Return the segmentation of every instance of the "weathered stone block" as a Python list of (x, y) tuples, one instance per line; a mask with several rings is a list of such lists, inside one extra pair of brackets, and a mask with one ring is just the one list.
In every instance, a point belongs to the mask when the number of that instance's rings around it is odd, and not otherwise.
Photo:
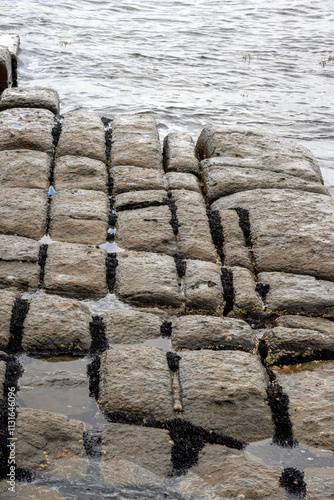
[(9, 51), (6, 47), (0, 46), (0, 93), (6, 89), (12, 86), (12, 68), (11, 55)]
[(172, 341), (174, 348), (178, 350), (187, 349), (227, 349), (236, 349), (248, 351), (254, 351), (258, 342), (255, 334), (247, 323), (241, 320), (211, 316), (193, 315), (180, 317), (176, 320), (172, 330)]
[(84, 190), (107, 191), (107, 186), (108, 180), (107, 175), (106, 166), (103, 162), (89, 158), (70, 155), (66, 155), (57, 159), (55, 167), (55, 187), (56, 191), (67, 190), (75, 190), (82, 189)]
[(76, 350), (83, 351), (89, 350), (91, 343), (90, 329), (89, 324), (91, 320), (91, 316), (88, 307), (80, 301), (64, 298), (54, 295), (46, 295), (42, 295), (33, 297), (30, 302), (30, 307), (24, 325), (24, 331), (22, 339), (22, 346), (24, 350), (29, 351), (55, 352)]
[(300, 314), (332, 317), (334, 314), (334, 283), (317, 279), (312, 276), (299, 275), (283, 273), (260, 273), (259, 277), (262, 282), (269, 285), (269, 292), (266, 297), (266, 303), (269, 309), (273, 311), (284, 311), (289, 314)]
[(45, 267), (45, 279), (44, 281), (46, 290), (52, 293), (81, 297), (86, 297), (105, 296), (107, 292), (106, 275), (106, 261), (107, 253), (104, 249), (97, 248), (91, 245), (83, 245), (60, 242), (49, 245), (48, 250), (48, 255)]
[(220, 210), (219, 213), (223, 231), (224, 240), (223, 247), (223, 251), (225, 259), (225, 265), (229, 267), (238, 266), (246, 268), (252, 271), (253, 267), (251, 260), (249, 251), (245, 244), (245, 238), (242, 230), (239, 224), (239, 217), (236, 211), (232, 210)]
[(64, 190), (52, 196), (51, 211), (51, 215), (50, 234), (53, 239), (75, 243), (79, 243), (100, 244), (105, 242), (107, 233), (108, 225), (109, 209), (108, 198), (105, 193), (90, 190), (68, 191)]
[(145, 252), (125, 252), (117, 255), (118, 263), (116, 275), (115, 292), (121, 299), (140, 306), (144, 305), (157, 306), (167, 306), (180, 307), (182, 303), (182, 299), (174, 260), (172, 257)]
[(0, 261), (0, 287), (14, 287), (23, 290), (36, 291), (39, 285), (40, 268), (38, 263), (27, 262), (9, 261)]
[(110, 344), (118, 344), (140, 343), (149, 339), (161, 337), (160, 328), (162, 321), (157, 315), (131, 309), (119, 309), (121, 310), (107, 311), (103, 314), (103, 318), (106, 329), (106, 338)]
[(38, 261), (39, 253), (40, 246), (38, 242), (32, 239), (18, 236), (6, 235), (0, 234), (0, 261), (17, 261), (36, 262)]
[(167, 172), (164, 177), (167, 190), (182, 190), (193, 191), (201, 193), (201, 188), (198, 180), (196, 176), (190, 173), (176, 172)]
[(334, 337), (334, 322), (329, 319), (316, 318), (297, 315), (287, 315), (285, 316), (279, 316), (276, 321), (278, 326), (289, 328), (299, 328), (318, 331), (325, 334), (330, 336), (333, 335)]
[(238, 267), (232, 267), (231, 270), (233, 274), (234, 300), (234, 306), (233, 308), (235, 312), (242, 315), (255, 311), (264, 311), (264, 305), (259, 295), (256, 291), (256, 284), (253, 273), (246, 268)]
[(6, 362), (2, 360), (0, 360), (0, 400), (4, 398), (4, 386), (6, 371)]
[(168, 431), (160, 429), (150, 428), (132, 425), (125, 425), (113, 423), (105, 426), (102, 437), (102, 445), (104, 452), (102, 462), (102, 469), (113, 460), (127, 460), (155, 474), (161, 475), (165, 475), (172, 469), (171, 456), (171, 441)]
[(333, 468), (324, 469), (326, 468), (306, 468), (305, 473), (305, 481), (307, 485), (307, 491), (306, 500), (316, 500), (320, 499), (325, 500), (331, 500), (334, 496), (334, 483)]
[(228, 159), (221, 161), (214, 158), (200, 162), (203, 170), (204, 183), (207, 197), (210, 204), (219, 198), (225, 196), (241, 191), (251, 190), (264, 188), (281, 189), (292, 189), (302, 191), (320, 193), (328, 195), (328, 191), (319, 179), (318, 182), (311, 182), (302, 178), (286, 174), (280, 174), (270, 169), (266, 170), (254, 167), (253, 169), (249, 162), (245, 163), (232, 161), (232, 166)]
[(177, 190), (172, 192), (172, 197), (175, 201), (177, 209), (176, 213), (179, 225), (178, 233), (179, 237), (178, 241), (179, 253), (185, 257), (195, 259), (201, 259), (216, 262), (217, 256), (212, 240), (209, 223), (203, 198), (201, 194), (191, 191), (181, 191)]
[(199, 173), (199, 164), (195, 152), (195, 146), (191, 136), (189, 134), (185, 133), (174, 132), (167, 135), (164, 140), (164, 148), (163, 152), (164, 158), (164, 165), (165, 171), (177, 171), (195, 173)]
[(186, 260), (186, 270), (184, 280), (184, 290), (186, 306), (191, 309), (214, 311), (222, 312), (224, 305), (224, 296), (221, 282), (220, 269), (218, 265), (211, 262), (198, 261), (194, 260)]
[(334, 280), (334, 261), (333, 257), (334, 237), (333, 228), (334, 201), (330, 196), (314, 193), (305, 194), (294, 190), (258, 189), (257, 190), (240, 192), (217, 200), (212, 206), (216, 210), (241, 207), (249, 212), (250, 228), (254, 254), (259, 271), (280, 271), (299, 274), (309, 274), (321, 279)]
[(165, 351), (154, 347), (130, 346), (132, 347), (117, 347), (103, 353), (101, 360), (100, 379), (100, 405), (104, 415), (121, 415), (132, 418), (152, 418), (156, 420), (170, 419), (174, 417), (171, 387), (171, 380)]
[(20, 43), (20, 39), (18, 35), (10, 33), (5, 33), (0, 36), (0, 46), (4, 47), (8, 49), (11, 55), (11, 64), (12, 82), (13, 86), (17, 86), (17, 60), (19, 52)]
[(270, 409), (265, 403), (268, 380), (264, 369), (256, 357), (250, 353), (225, 351), (214, 352), (206, 350), (205, 351), (187, 352), (182, 352), (179, 368), (180, 380), (182, 389), (183, 413), (184, 418), (199, 426), (245, 441), (255, 441), (270, 437), (273, 433), (273, 427)]
[(51, 158), (48, 154), (39, 151), (21, 150), (10, 150), (6, 151), (0, 151), (0, 186), (8, 188), (27, 188), (48, 190), (49, 184), (49, 178)]
[(9, 340), (10, 334), (10, 329), (12, 313), (12, 310), (16, 300), (20, 296), (17, 292), (10, 290), (0, 290), (0, 347), (3, 348), (7, 346)]
[(299, 442), (334, 451), (334, 435), (333, 431), (334, 423), (334, 415), (333, 411), (334, 399), (334, 361), (325, 362), (315, 361), (313, 362), (274, 370), (277, 376), (278, 383), (282, 385), (284, 393), (288, 394), (289, 400), (289, 411), (292, 423), (294, 436)]
[(130, 250), (167, 253), (165, 254), (173, 255), (177, 253), (177, 247), (175, 238), (172, 227), (170, 223), (171, 217), (171, 213), (168, 206), (162, 206), (158, 207), (151, 207), (134, 210), (130, 210), (119, 212), (116, 225), (117, 231), (115, 239), (116, 243), (122, 248)]
[(208, 490), (213, 493), (217, 494), (219, 498), (270, 500), (285, 500), (286, 497), (284, 489), (279, 486), (279, 480), (283, 471), (282, 467), (272, 466), (264, 464), (248, 453), (231, 449), (224, 446), (206, 444), (199, 454), (198, 462), (191, 470), (192, 473), (196, 474), (208, 482)]
[(0, 114), (0, 126), (1, 130), (0, 145), (0, 150), (27, 149), (42, 151), (51, 154), (53, 149), (52, 129), (54, 125), (54, 115), (49, 110), (41, 109), (36, 109), (16, 108), (3, 111)]
[(40, 108), (47, 109), (56, 115), (59, 114), (59, 96), (57, 91), (49, 88), (21, 88), (14, 88), (6, 89), (2, 94), (0, 100), (0, 111), (13, 108)]
[(145, 115), (118, 115), (114, 120), (112, 124), (111, 166), (124, 165), (131, 165), (146, 168), (153, 168), (161, 170), (162, 166), (162, 157), (158, 132), (155, 120), (151, 116)]
[(155, 487), (163, 487), (165, 476), (155, 474), (148, 470), (143, 468), (128, 460), (120, 459), (122, 460), (112, 459), (107, 462), (105, 461), (100, 464), (101, 478), (104, 483), (109, 483), (113, 485), (117, 484), (122, 485), (120, 488), (120, 495), (123, 492), (125, 487), (128, 486), (132, 492), (134, 487), (141, 487), (146, 489), (150, 486)]
[(162, 190), (151, 190), (149, 191), (135, 191), (122, 193), (115, 196), (115, 202), (114, 206), (117, 211), (125, 210), (129, 209), (142, 208), (152, 203), (155, 207), (166, 202), (167, 197), (167, 193)]
[(113, 180), (113, 192), (115, 195), (129, 191), (154, 190), (165, 190), (164, 182), (164, 178), (161, 171), (156, 169), (148, 168), (144, 170), (140, 167), (121, 165), (123, 166), (112, 166), (111, 173)]
[(16, 466), (26, 470), (44, 472), (42, 473), (67, 477), (80, 466), (84, 459), (86, 463), (86, 471), (88, 464), (88, 460), (85, 456), (85, 451), (83, 445), (83, 439), (84, 423), (54, 413), (26, 408), (20, 408), (18, 412), (16, 423)]
[(105, 129), (100, 116), (94, 113), (76, 111), (72, 111), (65, 114), (62, 124), (62, 129), (59, 140), (57, 151), (57, 156), (73, 155), (87, 157), (106, 162)]
[(213, 157), (219, 157), (219, 162), (223, 161), (232, 162), (232, 167), (237, 164), (267, 170), (284, 174), (297, 176), (310, 181), (321, 182), (322, 178), (319, 166), (316, 160), (310, 151), (306, 148), (295, 142), (247, 130), (233, 130), (221, 127), (208, 127), (204, 128), (197, 142), (196, 148), (199, 158), (202, 159)]
[(32, 238), (39, 239), (45, 234), (46, 226), (47, 202), (47, 197), (45, 193), (38, 189), (5, 188), (1, 186), (0, 191), (0, 232), (7, 234), (12, 234)]

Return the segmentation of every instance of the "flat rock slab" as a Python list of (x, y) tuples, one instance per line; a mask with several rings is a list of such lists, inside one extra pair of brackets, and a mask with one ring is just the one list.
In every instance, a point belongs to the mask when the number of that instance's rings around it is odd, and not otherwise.
[(241, 165), (245, 167), (257, 168), (263, 170), (267, 170), (279, 173), (301, 177), (307, 180), (317, 182), (322, 181), (320, 169), (316, 159), (308, 149), (292, 141), (247, 130), (233, 130), (221, 127), (208, 127), (203, 129), (196, 146), (197, 154), (201, 160), (213, 157), (219, 157), (218, 162), (224, 161), (228, 164), (233, 161), (232, 166)]
[(328, 336), (334, 336), (334, 322), (329, 319), (317, 318), (303, 316), (297, 315), (286, 315), (284, 316), (279, 316), (276, 321), (278, 326), (289, 328), (299, 328), (313, 330), (326, 334)]
[(130, 250), (153, 252), (161, 252), (169, 255), (173, 255), (177, 253), (177, 246), (172, 227), (170, 223), (171, 217), (170, 207), (166, 206), (151, 207), (134, 210), (123, 211), (118, 213), (116, 228), (117, 230), (115, 241), (120, 247)]
[(197, 173), (199, 172), (199, 163), (195, 153), (195, 146), (191, 136), (189, 134), (185, 133), (174, 132), (167, 135), (164, 140), (163, 157), (164, 155), (164, 167), (166, 172), (175, 171)]
[(258, 168), (253, 168), (247, 163), (232, 161), (230, 166), (228, 159), (220, 162), (215, 158), (200, 162), (203, 172), (204, 184), (208, 202), (211, 203), (220, 198), (237, 192), (256, 189), (266, 189), (270, 188), (275, 189), (292, 189), (302, 191), (320, 193), (328, 195), (328, 191), (319, 179), (318, 182), (312, 182), (305, 179), (287, 174), (281, 174), (271, 170), (265, 170)]
[(177, 210), (176, 214), (178, 221), (178, 241), (179, 253), (186, 258), (207, 260), (213, 262), (217, 262), (217, 254), (212, 239), (209, 223), (203, 198), (201, 194), (191, 191), (181, 191), (177, 190), (172, 192), (172, 199), (175, 201)]
[(6, 47), (0, 46), (0, 93), (6, 89), (12, 86), (12, 79), (13, 81), (12, 72), (12, 60), (11, 55), (9, 51)]
[(45, 268), (45, 287), (47, 291), (52, 293), (83, 298), (96, 297), (102, 297), (107, 294), (106, 273), (106, 261), (107, 253), (104, 249), (97, 248), (91, 245), (83, 245), (60, 242), (49, 245), (47, 258)]
[(45, 294), (33, 297), (30, 301), (30, 307), (24, 323), (24, 331), (22, 339), (22, 346), (25, 351), (57, 352), (61, 351), (70, 353), (74, 350), (84, 352), (89, 350), (91, 343), (90, 329), (89, 324), (92, 318), (87, 306), (80, 301), (61, 297), (54, 295), (48, 295)]
[(27, 188), (48, 190), (49, 184), (49, 178), (51, 161), (51, 157), (47, 154), (39, 151), (21, 150), (9, 150), (7, 151), (0, 151), (0, 186), (8, 188)]
[(66, 466), (70, 469), (76, 469), (83, 459), (86, 461), (86, 469), (88, 465), (88, 460), (85, 456), (85, 451), (83, 445), (83, 432), (85, 428), (83, 423), (54, 413), (26, 408), (22, 408), (18, 410), (18, 415), (16, 421), (16, 466), (26, 470), (43, 472), (45, 474), (59, 475), (65, 477), (69, 475), (71, 471), (66, 471)]
[(0, 230), (2, 233), (15, 235), (38, 239), (44, 235), (46, 230), (46, 225), (47, 207), (48, 201), (46, 193), (38, 189), (5, 188), (0, 186)]
[(315, 330), (298, 328), (293, 328), (275, 327), (267, 332), (264, 337), (268, 346), (268, 354), (265, 360), (267, 364), (292, 364), (296, 356), (300, 362), (303, 357), (308, 357), (321, 358), (321, 353), (330, 353), (334, 354), (334, 331), (331, 336)]
[(161, 171), (154, 168), (146, 168), (122, 165), (123, 166), (112, 166), (111, 173), (113, 181), (113, 192), (115, 195), (130, 191), (161, 190), (165, 190), (164, 179)]
[(167, 306), (180, 307), (182, 304), (182, 300), (175, 263), (173, 258), (169, 256), (146, 252), (125, 252), (117, 255), (118, 263), (116, 271), (115, 293), (123, 300), (140, 306), (144, 305), (157, 306)]
[(103, 314), (103, 319), (106, 331), (106, 337), (110, 345), (111, 344), (119, 344), (141, 343), (154, 338), (159, 338), (161, 334), (160, 329), (162, 321), (157, 315), (140, 311), (133, 309), (119, 309), (121, 310), (107, 311)]
[(16, 300), (20, 296), (17, 292), (10, 290), (0, 290), (0, 347), (3, 348), (7, 346), (9, 340), (10, 332), (11, 319), (12, 315), (12, 310)]
[(160, 429), (150, 428), (132, 425), (128, 425), (112, 423), (105, 426), (102, 436), (102, 447), (105, 453), (102, 456), (102, 470), (111, 460), (127, 460), (155, 474), (161, 475), (165, 475), (172, 469), (171, 456), (172, 445), (168, 431)]
[(172, 340), (173, 346), (176, 350), (191, 349), (197, 350), (204, 349), (233, 349), (249, 351), (255, 350), (257, 343), (257, 339), (255, 334), (249, 325), (244, 321), (237, 319), (224, 318), (213, 316), (191, 315), (181, 317), (176, 320), (172, 330)]
[(274, 370), (279, 384), (281, 384), (284, 392), (289, 398), (289, 411), (293, 428), (293, 435), (298, 441), (312, 446), (330, 450), (334, 450), (334, 435), (333, 431), (334, 425), (334, 361), (323, 362), (319, 361)]
[(258, 190), (240, 192), (217, 200), (211, 207), (217, 210), (241, 207), (249, 212), (250, 227), (255, 259), (259, 271), (279, 271), (300, 274), (309, 274), (321, 279), (334, 280), (334, 261), (333, 257), (334, 237), (333, 225), (334, 207), (334, 200), (329, 196), (313, 193), (303, 193), (293, 190), (257, 189)]
[(305, 471), (305, 481), (307, 485), (307, 491), (306, 500), (316, 500), (320, 499), (325, 500), (331, 500), (334, 496), (334, 482), (333, 469), (331, 468), (326, 469), (312, 468), (306, 468)]
[(256, 441), (273, 436), (273, 426), (270, 409), (265, 403), (268, 381), (264, 368), (255, 356), (249, 353), (241, 352), (222, 351), (216, 352), (206, 350), (193, 352), (182, 352), (179, 364), (179, 374), (182, 391), (183, 413), (184, 418), (193, 424), (244, 441)]
[(186, 190), (201, 193), (201, 187), (198, 180), (196, 176), (190, 173), (176, 172), (167, 172), (164, 177), (167, 190)]
[(239, 217), (236, 211), (232, 210), (219, 210), (219, 214), (223, 233), (223, 244), (224, 264), (229, 267), (235, 266), (239, 267), (243, 267), (253, 271), (253, 267), (250, 256), (250, 252), (245, 243), (245, 238), (239, 223)]
[(171, 379), (165, 351), (154, 347), (128, 346), (130, 347), (117, 347), (103, 353), (101, 360), (100, 379), (100, 392), (99, 396), (101, 409), (105, 415), (116, 415), (133, 418), (151, 418), (155, 420), (162, 420), (174, 418), (171, 385)]
[(246, 316), (250, 313), (258, 311), (264, 311), (264, 304), (256, 290), (256, 282), (253, 273), (249, 269), (241, 267), (231, 267), (230, 269), (233, 275), (233, 287), (234, 295), (233, 312), (241, 316)]
[(112, 123), (111, 166), (129, 165), (146, 168), (162, 169), (162, 157), (158, 132), (155, 120), (151, 116), (145, 115), (118, 115)]
[(7, 261), (0, 261), (0, 287), (12, 287), (20, 290), (35, 291), (39, 288), (40, 267), (37, 263), (29, 262)]
[(0, 100), (0, 111), (13, 108), (41, 108), (49, 110), (56, 115), (59, 114), (60, 105), (59, 102), (59, 94), (55, 90), (47, 88), (19, 88), (15, 87), (15, 88), (6, 89), (2, 94)]
[(37, 262), (38, 260), (40, 247), (39, 243), (35, 240), (28, 238), (18, 236), (6, 235), (0, 234), (0, 261), (14, 261)]
[(65, 114), (62, 123), (61, 132), (57, 149), (57, 156), (73, 155), (87, 157), (106, 162), (106, 155), (105, 132), (104, 126), (99, 115), (93, 113), (77, 111), (72, 111)]
[[(66, 500), (64, 496), (57, 490), (52, 486), (48, 486), (44, 484), (35, 484), (18, 482), (15, 486), (15, 492), (10, 493), (13, 500), (22, 500), (26, 499), (37, 500), (42, 500), (46, 499), (51, 500)], [(3, 480), (4, 485), (3, 492), (8, 492), (8, 485), (7, 481)], [(1, 489), (2, 482), (0, 482), (0, 487)], [(0, 493), (2, 491), (0, 488)]]
[(0, 145), (0, 150), (27, 149), (42, 151), (51, 154), (53, 149), (53, 142), (52, 131), (54, 124), (54, 115), (50, 110), (40, 109), (14, 108), (0, 112), (0, 126), (1, 130)]
[(186, 269), (184, 279), (184, 293), (186, 306), (190, 309), (197, 310), (202, 310), (220, 313), (222, 313), (224, 306), (224, 296), (221, 281), (220, 268), (216, 263), (196, 260), (186, 260)]
[(114, 206), (117, 211), (119, 211), (146, 207), (150, 205), (154, 206), (158, 206), (161, 204), (165, 204), (167, 199), (167, 193), (162, 190), (147, 190), (145, 191), (133, 191), (119, 194), (115, 196), (115, 201)]
[(80, 189), (84, 190), (107, 191), (107, 186), (108, 180), (106, 166), (102, 161), (96, 160), (90, 158), (68, 155), (57, 159), (55, 167), (54, 178), (54, 186), (56, 191), (67, 190), (76, 190)]
[(286, 499), (285, 490), (279, 486), (279, 480), (284, 468), (280, 467), (265, 465), (253, 457), (248, 453), (231, 449), (224, 446), (206, 444), (199, 454), (198, 462), (190, 471), (207, 481), (211, 492), (216, 494), (220, 497), (233, 499), (282, 500)]
[(108, 198), (105, 193), (99, 191), (85, 190), (71, 191), (65, 190), (52, 195), (50, 234), (54, 240), (65, 241), (76, 243), (101, 244), (105, 242), (108, 228), (109, 207)]
[(283, 311), (289, 314), (297, 314), (323, 316), (333, 317), (334, 313), (334, 283), (327, 281), (317, 279), (312, 276), (297, 275), (285, 273), (260, 273), (259, 277), (262, 282), (269, 285), (269, 292), (266, 296), (266, 304), (271, 311)]

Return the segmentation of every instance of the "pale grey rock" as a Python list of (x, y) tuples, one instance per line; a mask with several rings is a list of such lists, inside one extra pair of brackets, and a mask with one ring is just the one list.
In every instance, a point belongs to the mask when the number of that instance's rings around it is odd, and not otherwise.
[(125, 165), (162, 170), (162, 157), (158, 132), (155, 120), (150, 115), (118, 115), (112, 123), (111, 167)]
[(52, 239), (74, 243), (101, 244), (105, 242), (107, 234), (108, 226), (109, 207), (108, 198), (105, 193), (99, 191), (85, 190), (73, 191), (65, 190), (52, 195), (51, 213), (50, 235)]
[(258, 271), (279, 271), (300, 274), (308, 274), (324, 280), (334, 281), (334, 261), (333, 257), (334, 237), (333, 225), (334, 201), (330, 196), (314, 193), (304, 193), (294, 190), (256, 189), (258, 190), (240, 192), (217, 200), (212, 206), (216, 210), (240, 207), (249, 211), (250, 226), (253, 245), (253, 249)]
[[(34, 500), (66, 500), (64, 496), (57, 490), (52, 486), (48, 486), (44, 484), (34, 484), (28, 483), (16, 482), (15, 488), (15, 492), (10, 492), (10, 496), (8, 500), (27, 500), (25, 499)], [(4, 488), (4, 491), (8, 492), (8, 484), (5, 480), (6, 484), (6, 488)], [(7, 497), (3, 497), (4, 499)], [(1, 494), (1, 488), (0, 491)]]
[(103, 353), (101, 359), (99, 400), (101, 409), (106, 416), (115, 414), (135, 418), (152, 418), (156, 420), (162, 420), (174, 418), (170, 372), (168, 367), (165, 350), (154, 347), (131, 346), (127, 347), (116, 347)]
[(242, 162), (232, 162), (231, 166), (228, 160), (218, 163), (216, 158), (211, 159), (200, 162), (203, 172), (204, 184), (208, 202), (211, 203), (221, 197), (229, 195), (237, 192), (262, 188), (266, 189), (270, 188), (275, 189), (292, 189), (300, 191), (313, 192), (328, 195), (328, 191), (319, 179), (318, 182), (311, 182), (302, 178), (286, 174), (280, 174), (270, 169), (266, 170), (258, 168), (252, 168), (251, 165), (243, 165)]
[(91, 343), (90, 329), (89, 324), (91, 320), (91, 315), (87, 306), (80, 301), (61, 297), (54, 295), (46, 295), (34, 296), (30, 301), (30, 307), (24, 323), (24, 330), (22, 338), (22, 346), (25, 351), (42, 351), (46, 352), (69, 351), (75, 349), (85, 351), (89, 350)]
[(317, 468), (305, 468), (305, 481), (307, 485), (307, 491), (306, 500), (330, 500), (334, 498), (334, 477), (332, 468), (325, 469)]
[(206, 444), (199, 454), (198, 462), (190, 471), (208, 482), (209, 491), (217, 494), (219, 498), (239, 499), (276, 500), (286, 500), (285, 490), (279, 486), (279, 480), (283, 471), (282, 467), (266, 465), (248, 453), (241, 451), (230, 449), (224, 446)]
[(192, 352), (182, 352), (179, 364), (179, 374), (182, 391), (183, 413), (184, 418), (194, 424), (219, 433), (233, 437), (242, 441), (255, 441), (271, 437), (273, 433), (273, 426), (270, 409), (266, 403), (266, 389), (268, 382), (264, 368), (256, 357), (250, 353), (231, 351), (214, 351), (205, 350)]
[(80, 189), (87, 190), (91, 190), (107, 192), (107, 186), (108, 180), (106, 166), (103, 162), (89, 158), (71, 155), (67, 155), (57, 159), (55, 167), (54, 178), (54, 186), (56, 190), (76, 190)]
[(250, 256), (250, 253), (245, 243), (245, 238), (242, 230), (239, 224), (239, 216), (235, 210), (220, 210), (219, 213), (223, 231), (224, 241), (223, 245), (224, 261), (225, 265), (229, 267), (236, 266), (244, 267), (252, 271), (253, 267)]
[(176, 350), (191, 349), (227, 349), (236, 349), (248, 351), (255, 350), (257, 343), (256, 335), (248, 324), (242, 320), (212, 316), (194, 315), (178, 317), (173, 325), (172, 334), (172, 340), (173, 346)]
[(319, 357), (321, 351), (334, 352), (334, 333), (330, 335), (311, 329), (295, 328), (275, 327), (267, 332), (263, 337), (266, 341), (268, 346), (268, 353), (266, 360), (266, 364), (285, 363), (291, 364), (294, 357)]
[(143, 468), (128, 460), (122, 459), (111, 459), (111, 460), (102, 462), (100, 465), (101, 477), (104, 483), (109, 483), (113, 485), (118, 484), (122, 485), (147, 487), (148, 486), (162, 486), (164, 482), (164, 476), (158, 475), (148, 470)]
[(323, 333), (329, 336), (334, 335), (334, 322), (328, 319), (308, 317), (304, 316), (296, 315), (286, 315), (284, 316), (279, 316), (276, 321), (278, 326), (289, 328), (299, 328), (313, 330)]
[(4, 397), (4, 386), (6, 371), (6, 363), (4, 360), (0, 360), (0, 399), (1, 401)]
[(201, 194), (192, 191), (180, 190), (172, 191), (172, 197), (175, 201), (177, 210), (176, 214), (178, 221), (178, 245), (180, 255), (192, 259), (198, 259), (216, 262), (218, 257), (212, 239), (209, 223), (203, 198)]
[(186, 190), (201, 193), (201, 187), (199, 182), (196, 176), (190, 173), (176, 172), (167, 172), (164, 177), (167, 190)]
[(0, 94), (6, 89), (12, 86), (13, 77), (12, 74), (12, 63), (11, 54), (6, 46), (0, 46)]
[(106, 162), (106, 155), (105, 132), (103, 123), (99, 115), (93, 113), (77, 111), (70, 111), (64, 115), (61, 132), (57, 149), (57, 157), (68, 155), (81, 156)]
[(145, 312), (132, 309), (122, 309), (103, 313), (103, 318), (106, 329), (106, 337), (110, 345), (111, 344), (130, 344), (141, 343), (149, 339), (161, 337), (160, 328), (163, 320), (155, 314)]
[(27, 188), (48, 190), (51, 159), (50, 155), (39, 151), (20, 150), (12, 150), (0, 151), (0, 186), (8, 188)]
[(0, 191), (0, 230), (2, 233), (15, 235), (38, 239), (42, 237), (45, 233), (46, 227), (47, 203), (47, 194), (38, 189), (5, 188), (1, 186)]
[(238, 314), (242, 315), (257, 311), (264, 311), (264, 305), (259, 295), (256, 291), (256, 282), (253, 273), (248, 269), (241, 267), (230, 267), (233, 274), (234, 302), (233, 310)]
[(117, 254), (118, 264), (116, 271), (115, 292), (121, 299), (139, 306), (167, 306), (180, 307), (182, 304), (182, 298), (178, 281), (174, 259), (169, 256), (146, 252), (125, 252)]
[(319, 361), (312, 362), (290, 367), (283, 367), (283, 369), (274, 369), (278, 383), (282, 385), (284, 393), (288, 395), (289, 399), (289, 411), (293, 429), (294, 438), (303, 443), (323, 449), (334, 450), (334, 414), (333, 410), (334, 402), (334, 361), (323, 362)]
[(10, 326), (11, 322), (12, 310), (16, 300), (20, 295), (16, 292), (12, 290), (0, 290), (0, 348), (5, 348), (8, 343), (10, 335)]
[(146, 168), (122, 165), (123, 166), (113, 166), (110, 171), (113, 179), (113, 193), (116, 195), (130, 191), (162, 190), (165, 190), (164, 182), (164, 178), (161, 171), (154, 168)]
[(148, 428), (140, 426), (112, 423), (106, 425), (103, 431), (102, 438), (102, 447), (104, 451), (102, 458), (102, 470), (111, 460), (126, 460), (155, 474), (164, 476), (172, 469), (171, 456), (172, 445), (168, 431), (162, 429)]
[(45, 266), (45, 277), (44, 281), (46, 290), (52, 293), (77, 297), (81, 298), (96, 297), (102, 297), (107, 294), (106, 271), (106, 262), (107, 252), (100, 248), (90, 245), (75, 244), (62, 242), (57, 242), (48, 246), (48, 254)]
[(32, 262), (4, 261), (0, 261), (0, 288), (7, 287), (11, 287), (19, 289), (19, 290), (36, 291), (39, 286), (40, 268), (37, 262), (36, 263)]
[(18, 236), (6, 235), (0, 234), (0, 261), (17, 261), (36, 262), (38, 261), (39, 253), (40, 246), (38, 242), (32, 239)]
[(163, 154), (164, 158), (164, 167), (166, 172), (175, 171), (197, 173), (199, 172), (199, 164), (195, 152), (195, 146), (191, 136), (188, 133), (172, 132), (165, 137), (164, 142)]
[(27, 149), (41, 151), (51, 154), (53, 150), (53, 144), (52, 131), (54, 124), (54, 116), (51, 111), (44, 109), (14, 108), (0, 112), (0, 126), (1, 130), (0, 145), (0, 150), (8, 150)]
[(119, 247), (130, 250), (164, 253), (169, 255), (173, 255), (177, 253), (177, 247), (175, 238), (172, 227), (170, 223), (171, 217), (171, 213), (168, 206), (159, 206), (157, 207), (151, 207), (133, 210), (127, 210), (118, 213), (116, 228), (117, 230), (115, 240)]
[(184, 292), (186, 305), (189, 309), (210, 311), (213, 312), (222, 313), (224, 306), (224, 299), (223, 290), (221, 282), (220, 268), (216, 263), (196, 260), (186, 260), (186, 270), (184, 278)]
[(283, 273), (266, 273), (264, 272), (259, 274), (260, 281), (269, 285), (269, 292), (266, 296), (266, 303), (269, 309), (273, 311), (281, 311), (290, 314), (298, 314), (333, 317), (334, 313), (334, 283), (327, 281), (317, 279), (311, 276)]
[(59, 114), (60, 105), (59, 102), (59, 95), (57, 91), (49, 88), (36, 88), (22, 87), (18, 88), (16, 87), (7, 89), (2, 94), (0, 100), (0, 111), (13, 108), (38, 108), (47, 109), (56, 115)]
[(247, 130), (235, 130), (222, 127), (208, 127), (203, 129), (196, 146), (197, 154), (201, 160), (212, 157), (220, 157), (216, 160), (220, 163), (222, 160), (235, 166), (236, 164), (264, 170), (269, 170), (284, 174), (297, 176), (313, 182), (322, 182), (322, 178), (319, 166), (315, 158), (308, 149), (292, 141)]
[(18, 35), (11, 33), (4, 33), (0, 35), (0, 46), (6, 47), (14, 57), (18, 58), (20, 43), (20, 39)]
[(130, 209), (134, 209), (139, 207), (143, 207), (153, 203), (155, 205), (162, 204), (166, 202), (167, 197), (167, 193), (162, 190), (143, 190), (141, 191), (134, 191), (121, 193), (115, 196), (115, 209), (118, 211)]

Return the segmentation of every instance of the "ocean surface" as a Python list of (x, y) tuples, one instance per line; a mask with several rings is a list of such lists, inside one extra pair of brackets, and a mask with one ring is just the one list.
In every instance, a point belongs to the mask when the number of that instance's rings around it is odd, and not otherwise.
[(334, 60), (334, 18), (333, 0), (278, 0), (271, 2), (264, 0), (165, 0), (160, 2), (151, 0), (58, 0), (0, 0), (0, 32), (15, 32), (21, 36), (21, 50), (19, 68), (19, 85), (53, 87), (60, 93), (62, 113), (73, 109), (92, 110), (111, 117), (120, 112), (151, 113), (156, 117), (162, 137), (170, 130), (188, 130), (195, 140), (203, 127), (208, 123), (247, 127), (295, 139), (310, 148), (319, 160), (326, 184), (334, 188)]

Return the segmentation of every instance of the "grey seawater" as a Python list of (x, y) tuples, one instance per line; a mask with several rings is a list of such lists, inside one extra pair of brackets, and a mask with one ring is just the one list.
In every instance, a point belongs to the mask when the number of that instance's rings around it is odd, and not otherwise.
[(157, 119), (162, 135), (171, 130), (187, 130), (196, 138), (203, 126), (209, 123), (248, 127), (295, 139), (309, 147), (320, 161), (326, 184), (334, 188), (334, 131), (333, 126), (334, 96), (334, 61), (330, 57), (334, 52), (334, 16), (332, 0), (278, 0), (272, 3), (265, 0), (224, 0), (165, 0), (161, 2), (150, 0), (61, 0), (54, 2), (47, 0), (1, 0), (1, 31), (16, 32), (22, 37), (19, 71), (19, 85), (52, 87), (60, 92), (62, 112), (78, 109), (92, 110), (111, 117), (120, 112), (153, 113)]

